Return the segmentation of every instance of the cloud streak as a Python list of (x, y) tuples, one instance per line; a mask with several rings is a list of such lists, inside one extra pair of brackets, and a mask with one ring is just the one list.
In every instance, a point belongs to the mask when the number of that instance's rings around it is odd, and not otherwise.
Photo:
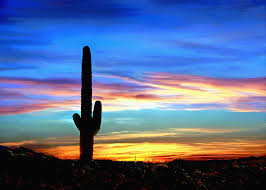
[[(70, 0), (55, 1), (49, 0), (42, 0), (38, 1), (30, 0), (21, 0), (21, 1), (14, 3), (6, 1), (1, 4), (2, 9), (6, 10), (2, 13), (4, 19), (0, 20), (2, 22), (7, 22), (11, 19), (17, 22), (23, 19), (33, 18), (54, 20), (55, 19), (106, 19), (128, 17), (133, 17), (139, 14), (137, 8), (128, 7), (124, 4), (119, 2), (111, 2), (107, 0), (91, 1), (86, 1), (76, 0), (78, 1)], [(19, 18), (18, 20), (15, 18)]]
[[(265, 112), (265, 77), (255, 78), (242, 78), (237, 79), (233, 78), (217, 78), (192, 75), (185, 75), (169, 73), (147, 73), (141, 79), (137, 79), (112, 75), (96, 75), (96, 80), (93, 85), (94, 91), (94, 98), (102, 99), (104, 107), (104, 111), (127, 110), (150, 109), (156, 108), (161, 109), (205, 110), (208, 109), (223, 109), (240, 112)], [(17, 103), (6, 104), (5, 102), (0, 103), (1, 115), (6, 114), (23, 113), (51, 108), (67, 109), (79, 107), (80, 91), (80, 81), (76, 79), (62, 78), (53, 78), (39, 79), (16, 77), (0, 77), (0, 84), (2, 88), (0, 92), (0, 96), (3, 97), (2, 101), (7, 100), (12, 100)], [(99, 82), (103, 79), (109, 78), (115, 79), (120, 82), (113, 83)]]
[[(227, 60), (239, 60), (243, 55), (243, 54), (248, 57), (260, 56), (264, 56), (264, 51), (260, 49), (261, 50), (248, 50), (239, 48), (239, 49), (227, 47), (224, 46), (226, 45), (220, 46), (219, 46), (212, 44), (207, 44), (195, 42), (183, 41), (173, 40), (167, 41), (170, 45), (176, 46), (187, 50), (191, 50), (202, 54), (203, 53), (208, 54), (212, 56), (214, 55), (218, 56), (222, 56), (224, 57), (219, 59), (224, 61)], [(205, 62), (209, 60), (216, 60), (213, 58), (207, 58)], [(218, 62), (219, 58), (215, 58), (218, 60), (214, 62)]]
[(221, 1), (203, 0), (153, 0), (154, 2), (159, 4), (162, 5), (176, 5), (185, 4), (192, 5), (196, 5), (200, 4), (202, 6), (218, 6), (230, 8), (250, 8), (256, 6), (261, 6), (265, 5), (265, 1), (261, 0), (253, 1), (245, 0), (241, 0), (227, 1), (228, 0)]

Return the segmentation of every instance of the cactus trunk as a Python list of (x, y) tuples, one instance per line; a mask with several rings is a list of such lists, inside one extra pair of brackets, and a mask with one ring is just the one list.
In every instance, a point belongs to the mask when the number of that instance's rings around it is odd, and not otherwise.
[(101, 122), (101, 116), (102, 108), (101, 103), (100, 101), (96, 101), (94, 107), (93, 116), (93, 118), (91, 114), (92, 104), (92, 83), (91, 60), (91, 55), (90, 50), (88, 46), (87, 46), (83, 48), (82, 69), (82, 77), (81, 100), (81, 117), (76, 112), (73, 116), (73, 119), (76, 125), (80, 132), (80, 159), (83, 160), (91, 160), (93, 157), (93, 146), (94, 136), (96, 135), (100, 128)]
[[(83, 121), (89, 121), (91, 118), (92, 97), (92, 82), (91, 61), (91, 55), (89, 47), (85, 47), (83, 48), (82, 67), (82, 75), (81, 80), (82, 78), (81, 99), (81, 117)], [(93, 155), (93, 135), (87, 132), (86, 128), (82, 127), (80, 131), (80, 159), (85, 160), (89, 159), (90, 160), (92, 159)]]
[(87, 46), (83, 48), (82, 68), (82, 79), (81, 98), (81, 118), (85, 119), (83, 120), (87, 120), (91, 119), (92, 98), (92, 81), (91, 62), (91, 55), (90, 50), (88, 46)]
[(89, 134), (85, 132), (80, 131), (80, 159), (83, 160), (91, 160), (93, 157), (93, 147), (94, 135), (89, 133)]

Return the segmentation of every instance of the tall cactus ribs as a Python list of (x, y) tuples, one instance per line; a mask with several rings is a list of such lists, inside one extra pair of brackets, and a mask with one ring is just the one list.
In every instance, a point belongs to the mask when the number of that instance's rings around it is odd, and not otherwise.
[(73, 119), (76, 126), (80, 132), (80, 160), (91, 160), (93, 157), (93, 145), (94, 137), (100, 129), (102, 109), (102, 105), (100, 101), (96, 101), (94, 107), (93, 116), (91, 116), (92, 102), (92, 83), (91, 60), (91, 55), (90, 50), (88, 46), (83, 48), (82, 69), (82, 74), (81, 103), (81, 117), (76, 112), (73, 116)]

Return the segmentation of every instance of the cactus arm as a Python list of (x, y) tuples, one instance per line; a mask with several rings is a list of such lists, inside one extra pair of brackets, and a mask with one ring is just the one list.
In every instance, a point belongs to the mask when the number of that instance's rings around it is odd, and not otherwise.
[(96, 101), (94, 106), (93, 117), (94, 131), (95, 129), (94, 134), (95, 136), (98, 132), (100, 128), (101, 122), (102, 109), (102, 105), (100, 101)]
[(74, 115), (73, 113), (73, 119), (76, 126), (80, 131), (81, 125), (81, 119), (79, 115), (80, 114), (75, 113)]

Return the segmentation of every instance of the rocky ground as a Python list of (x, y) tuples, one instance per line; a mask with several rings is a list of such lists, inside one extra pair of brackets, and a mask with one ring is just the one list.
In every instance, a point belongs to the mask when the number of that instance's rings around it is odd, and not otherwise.
[(62, 160), (33, 151), (22, 147), (11, 149), (0, 145), (0, 190), (19, 189), (58, 189), (62, 190), (75, 189), (100, 189), (104, 190), (113, 189), (139, 190), (158, 189), (218, 189), (233, 189), (237, 190), (244, 189), (251, 189), (253, 190), (266, 189), (266, 157), (252, 157), (239, 159), (229, 160), (197, 161), (191, 161), (177, 160), (167, 163), (122, 162), (105, 160), (95, 160), (85, 163), (75, 160)]

